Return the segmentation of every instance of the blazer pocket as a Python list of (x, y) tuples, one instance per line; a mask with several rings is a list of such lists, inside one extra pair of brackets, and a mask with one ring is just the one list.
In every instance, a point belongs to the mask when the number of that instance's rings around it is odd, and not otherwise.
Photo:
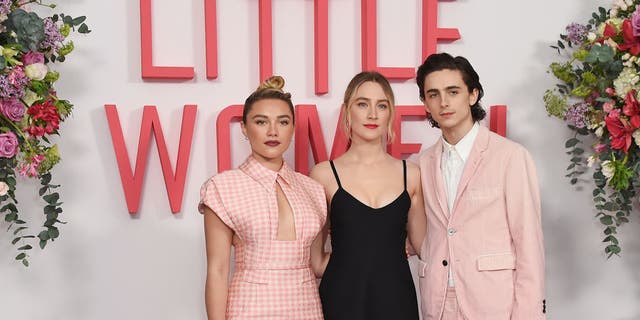
[(511, 253), (501, 253), (499, 254), (494, 254), (482, 255), (477, 258), (477, 265), (478, 271), (487, 271), (504, 270), (515, 269), (515, 256)]
[(466, 192), (469, 200), (482, 200), (486, 199), (495, 198), (500, 194), (500, 189), (496, 187), (488, 187), (484, 188), (471, 188)]

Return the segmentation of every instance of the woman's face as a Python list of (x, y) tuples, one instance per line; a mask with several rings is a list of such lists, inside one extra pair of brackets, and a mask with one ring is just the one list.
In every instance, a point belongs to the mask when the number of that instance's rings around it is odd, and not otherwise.
[(289, 146), (294, 132), (293, 116), (288, 105), (285, 101), (278, 99), (263, 99), (257, 101), (252, 105), (250, 110), (247, 115), (246, 123), (241, 124), (242, 130), (244, 134), (248, 139), (251, 145), (252, 153), (257, 160), (268, 161), (276, 159), (280, 159)]
[(387, 131), (388, 126), (390, 119), (390, 113), (391, 103), (379, 83), (368, 81), (361, 84), (350, 99), (347, 119), (351, 135), (352, 143), (361, 140), (367, 141), (380, 140)]

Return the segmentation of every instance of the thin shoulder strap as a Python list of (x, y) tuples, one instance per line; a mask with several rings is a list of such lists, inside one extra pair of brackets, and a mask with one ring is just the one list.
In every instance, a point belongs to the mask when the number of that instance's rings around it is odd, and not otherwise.
[(340, 180), (336, 170), (335, 166), (332, 159), (331, 161), (330, 159), (330, 163), (334, 176), (339, 187), (342, 188)]
[(402, 160), (403, 164), (403, 169), (404, 185), (404, 190), (408, 189), (407, 188), (407, 173), (406, 160)]

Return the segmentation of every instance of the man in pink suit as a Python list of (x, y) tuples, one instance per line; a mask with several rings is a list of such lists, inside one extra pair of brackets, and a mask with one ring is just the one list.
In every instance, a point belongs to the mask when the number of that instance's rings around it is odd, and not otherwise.
[(539, 192), (535, 166), (528, 152), (520, 145), (491, 132), (477, 123), (485, 117), (485, 112), (479, 104), (483, 91), (477, 73), (465, 58), (442, 53), (430, 55), (418, 69), (417, 76), (420, 98), (424, 103), (431, 126), (441, 128), (442, 138), (422, 154), (419, 159), (427, 220), (427, 236), (419, 252), (421, 261), (419, 270), (422, 313), (424, 320), (485, 320), (508, 320), (545, 319), (544, 280), (544, 253)]

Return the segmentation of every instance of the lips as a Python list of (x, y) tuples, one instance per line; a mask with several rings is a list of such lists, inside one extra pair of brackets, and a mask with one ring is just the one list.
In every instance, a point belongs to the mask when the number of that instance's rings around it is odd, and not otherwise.
[(447, 112), (445, 113), (441, 113), (440, 116), (446, 118), (450, 117), (454, 115), (454, 112)]
[(364, 126), (369, 129), (375, 129), (379, 127), (377, 124), (365, 124)]
[(264, 143), (266, 145), (272, 147), (276, 147), (280, 145), (281, 144), (280, 142), (275, 140), (270, 140), (272, 141), (268, 141)]

